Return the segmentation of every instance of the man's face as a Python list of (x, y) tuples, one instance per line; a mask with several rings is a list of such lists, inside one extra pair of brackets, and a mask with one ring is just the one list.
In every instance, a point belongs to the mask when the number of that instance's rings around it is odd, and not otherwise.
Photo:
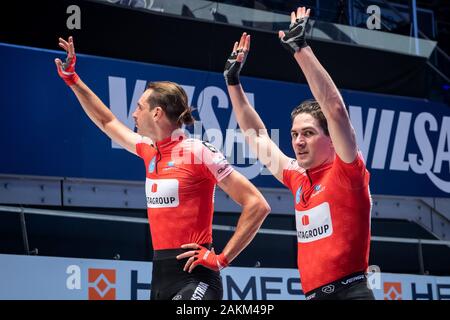
[(311, 114), (305, 113), (299, 113), (294, 119), (291, 131), (292, 145), (296, 155), (296, 158), (300, 166), (306, 169), (311, 169), (334, 159), (334, 150), (331, 139), (330, 137), (326, 135), (320, 126), (319, 122)]
[(154, 109), (150, 111), (150, 105), (149, 107), (148, 99), (151, 93), (152, 89), (147, 89), (138, 100), (137, 106), (135, 110), (132, 115), (135, 122), (135, 126), (137, 127), (137, 132), (144, 136), (151, 137), (155, 130), (154, 130), (156, 126), (154, 118)]

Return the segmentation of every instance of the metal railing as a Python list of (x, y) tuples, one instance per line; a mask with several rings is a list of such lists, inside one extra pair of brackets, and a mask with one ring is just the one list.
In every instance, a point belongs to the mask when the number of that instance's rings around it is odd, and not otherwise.
[[(103, 214), (84, 212), (69, 211), (42, 209), (7, 206), (0, 205), (0, 213), (16, 213), (20, 215), (22, 238), (23, 240), (25, 253), (28, 255), (39, 253), (37, 249), (30, 251), (29, 248), (28, 238), (25, 219), (25, 214), (43, 215), (48, 216), (94, 220), (110, 221), (115, 222), (129, 223), (148, 224), (148, 219), (143, 218), (119, 216)], [(450, 248), (450, 241), (408, 238), (390, 237), (372, 236), (370, 241), (379, 242), (401, 243), (408, 244), (417, 244), (420, 273), (425, 275), (425, 270), (423, 254), (423, 245), (443, 245)], [(286, 236), (297, 236), (297, 232), (293, 230), (289, 230), (261, 228), (257, 234), (264, 234)], [(230, 232), (234, 232), (237, 228), (234, 226), (213, 224), (213, 230)]]

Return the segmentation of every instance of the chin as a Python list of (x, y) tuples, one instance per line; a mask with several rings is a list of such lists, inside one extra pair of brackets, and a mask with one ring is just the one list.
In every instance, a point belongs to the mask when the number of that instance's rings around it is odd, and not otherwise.
[(297, 159), (297, 164), (298, 162), (299, 166), (305, 169), (309, 169), (310, 167), (310, 163), (306, 161)]

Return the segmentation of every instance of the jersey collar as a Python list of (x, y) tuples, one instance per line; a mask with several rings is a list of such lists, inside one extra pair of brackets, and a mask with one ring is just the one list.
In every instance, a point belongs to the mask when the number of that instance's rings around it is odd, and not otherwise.
[(186, 135), (180, 130), (178, 130), (174, 132), (174, 133), (167, 137), (155, 143), (156, 147), (160, 150), (167, 149), (169, 149), (176, 145), (180, 142), (186, 139)]

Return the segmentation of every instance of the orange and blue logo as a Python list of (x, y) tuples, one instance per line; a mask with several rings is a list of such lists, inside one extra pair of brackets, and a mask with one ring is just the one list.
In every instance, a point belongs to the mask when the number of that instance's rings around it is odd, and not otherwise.
[(110, 269), (88, 269), (88, 300), (116, 300), (116, 270)]
[(402, 300), (402, 287), (400, 282), (385, 282), (384, 285), (384, 300)]

